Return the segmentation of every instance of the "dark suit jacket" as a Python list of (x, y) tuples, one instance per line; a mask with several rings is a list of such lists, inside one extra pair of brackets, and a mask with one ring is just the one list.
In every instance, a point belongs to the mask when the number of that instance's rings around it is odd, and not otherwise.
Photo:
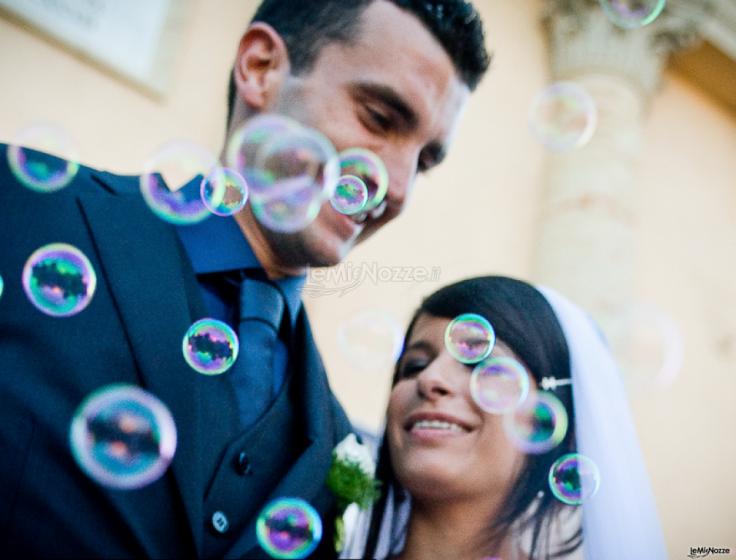
[[(315, 557), (331, 555), (334, 499), (324, 485), (334, 447), (351, 429), (330, 388), (303, 309), (299, 317), (290, 359), (294, 369), (279, 398), (254, 428), (238, 434), (236, 404), (226, 376), (207, 377), (194, 372), (183, 359), (180, 341), (191, 323), (205, 315), (196, 280), (173, 227), (156, 218), (139, 195), (137, 177), (122, 177), (81, 167), (72, 184), (57, 193), (43, 194), (27, 190), (11, 174), (5, 156), (5, 146), (0, 144), (0, 271), (6, 283), (0, 305), (0, 556), (209, 557), (266, 557), (256, 541), (254, 525), (259, 512), (272, 497), (289, 496), (307, 499), (322, 515), (326, 533)], [(153, 393), (171, 409), (177, 428), (178, 444), (173, 462), (163, 478), (141, 489), (124, 491), (105, 488), (92, 480), (76, 465), (69, 448), (69, 425), (76, 408), (91, 391), (114, 382), (134, 383)], [(76, 245), (90, 260), (98, 276), (97, 290), (88, 308), (69, 318), (47, 317), (30, 304), (22, 290), (21, 275), (25, 261), (35, 249), (54, 241)], [(223, 535), (211, 528), (214, 512), (225, 513), (230, 528)]]

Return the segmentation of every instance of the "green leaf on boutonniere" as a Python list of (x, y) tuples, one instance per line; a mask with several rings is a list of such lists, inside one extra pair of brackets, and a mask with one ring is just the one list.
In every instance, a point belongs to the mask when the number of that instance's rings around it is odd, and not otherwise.
[(375, 480), (371, 475), (365, 473), (358, 462), (347, 460), (339, 460), (333, 452), (333, 462), (327, 477), (327, 485), (337, 498), (340, 509), (344, 511), (350, 503), (355, 503), (362, 509), (368, 509), (380, 496), (380, 482)]

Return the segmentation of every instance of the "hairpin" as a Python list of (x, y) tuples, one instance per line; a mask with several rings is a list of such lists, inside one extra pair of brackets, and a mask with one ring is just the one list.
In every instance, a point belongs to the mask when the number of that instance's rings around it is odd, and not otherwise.
[(557, 387), (565, 385), (571, 385), (572, 380), (569, 378), (562, 379), (558, 379), (554, 377), (543, 377), (541, 381), (541, 388), (544, 390), (555, 390)]

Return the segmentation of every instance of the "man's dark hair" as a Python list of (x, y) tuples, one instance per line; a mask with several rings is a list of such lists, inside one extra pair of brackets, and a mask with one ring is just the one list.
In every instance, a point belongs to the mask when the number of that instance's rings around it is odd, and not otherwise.
[[(287, 47), (292, 71), (295, 75), (310, 71), (322, 47), (332, 42), (349, 43), (357, 34), (361, 13), (376, 0), (263, 0), (252, 19), (269, 24), (281, 35)], [(461, 79), (471, 90), (475, 89), (489, 66), (490, 57), (485, 47), (482, 21), (475, 8), (465, 0), (388, 0), (399, 7), (415, 15), (435, 37), (450, 57)], [(231, 121), (236, 91), (234, 79), (231, 73), (228, 95), (228, 125)]]

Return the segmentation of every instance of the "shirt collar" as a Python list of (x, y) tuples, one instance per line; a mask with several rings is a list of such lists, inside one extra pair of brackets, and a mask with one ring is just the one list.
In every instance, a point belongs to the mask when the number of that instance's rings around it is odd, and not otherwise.
[(203, 221), (193, 225), (177, 226), (177, 233), (188, 254), (193, 268), (196, 274), (206, 274), (252, 268), (262, 268), (251, 247), (234, 218), (211, 216)]
[[(200, 223), (176, 227), (179, 238), (183, 245), (196, 275), (247, 269), (263, 269), (248, 241), (233, 217), (221, 217), (212, 215)], [(283, 293), (288, 309), (292, 327), (296, 325), (296, 320), (301, 307), (301, 292), (306, 280), (305, 274), (300, 276), (286, 277), (273, 281)], [(194, 180), (183, 188), (188, 188), (194, 183), (199, 186), (201, 178)]]

